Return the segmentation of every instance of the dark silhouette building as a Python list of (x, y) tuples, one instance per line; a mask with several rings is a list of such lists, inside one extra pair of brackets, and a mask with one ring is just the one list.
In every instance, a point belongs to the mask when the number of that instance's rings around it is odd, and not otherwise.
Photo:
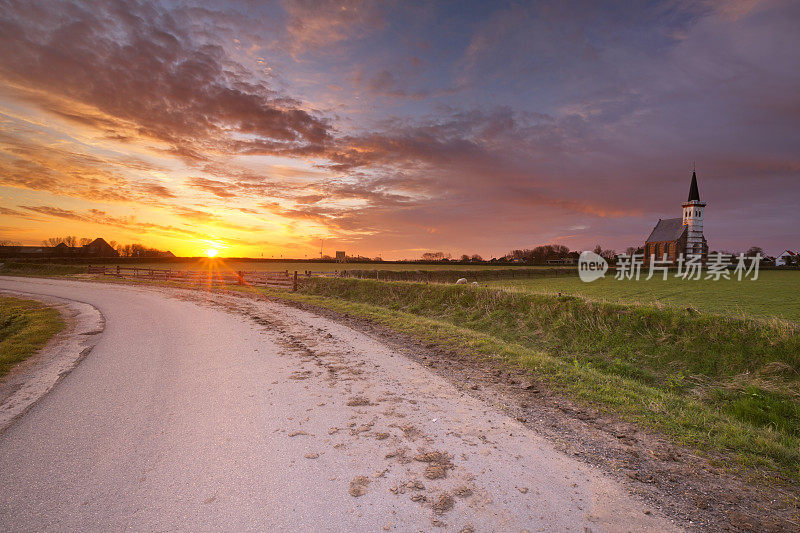
[(102, 238), (98, 238), (90, 243), (83, 246), (77, 246), (73, 247), (69, 246), (63, 242), (53, 247), (45, 246), (0, 246), (0, 257), (10, 258), (96, 258), (119, 257), (118, 252), (113, 248)]

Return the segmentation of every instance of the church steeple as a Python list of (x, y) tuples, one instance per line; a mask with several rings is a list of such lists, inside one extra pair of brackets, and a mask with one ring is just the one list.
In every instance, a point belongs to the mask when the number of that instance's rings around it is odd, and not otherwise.
[(700, 201), (699, 191), (698, 188), (696, 175), (695, 171), (693, 171), (690, 188), (688, 199), (687, 202), (696, 201)]
[(708, 251), (708, 247), (703, 232), (703, 215), (705, 210), (706, 204), (700, 201), (700, 197), (697, 182), (696, 172), (693, 170), (688, 200), (682, 204), (683, 210), (683, 224), (686, 228), (686, 247), (685, 252), (687, 256), (696, 255), (701, 255), (705, 261)]

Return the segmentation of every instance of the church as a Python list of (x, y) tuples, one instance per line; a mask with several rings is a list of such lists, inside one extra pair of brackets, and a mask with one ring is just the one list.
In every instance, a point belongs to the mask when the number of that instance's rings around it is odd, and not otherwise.
[(703, 215), (706, 204), (701, 202), (697, 182), (696, 174), (693, 170), (691, 181), (688, 200), (682, 204), (683, 213), (681, 218), (660, 219), (647, 239), (644, 246), (644, 260), (648, 263), (652, 257), (660, 261), (666, 255), (667, 260), (674, 263), (682, 253), (686, 257), (694, 255), (700, 255), (705, 264), (708, 253), (708, 245), (703, 234)]

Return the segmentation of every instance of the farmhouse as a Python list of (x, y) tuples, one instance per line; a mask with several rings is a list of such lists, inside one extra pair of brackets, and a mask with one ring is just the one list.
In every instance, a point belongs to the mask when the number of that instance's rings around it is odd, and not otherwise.
[(800, 255), (800, 251), (798, 252), (793, 252), (789, 250), (785, 250), (785, 251), (775, 258), (775, 266), (787, 266), (793, 264), (797, 259), (798, 255)]
[(703, 234), (703, 214), (706, 204), (700, 201), (699, 191), (697, 182), (696, 174), (693, 170), (688, 199), (682, 204), (683, 214), (681, 218), (660, 219), (645, 242), (644, 249), (644, 261), (648, 262), (653, 258), (661, 260), (666, 256), (667, 260), (674, 263), (682, 253), (686, 257), (699, 254), (705, 263), (708, 253), (708, 245)]

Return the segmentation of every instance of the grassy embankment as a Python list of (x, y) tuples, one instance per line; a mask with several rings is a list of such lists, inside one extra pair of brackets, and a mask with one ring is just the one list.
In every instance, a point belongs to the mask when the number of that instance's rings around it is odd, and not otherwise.
[(4, 297), (0, 297), (0, 377), (6, 374), (14, 364), (18, 363), (35, 353), (45, 345), (53, 336), (64, 328), (65, 324), (59, 312), (55, 309), (36, 301)]
[(772, 322), (706, 314), (669, 307), (631, 306), (584, 300), (576, 297), (532, 294), (462, 286), (342, 279), (307, 279), (298, 293), (275, 293), (280, 296), (371, 319), (398, 331), (463, 352), (477, 354), (528, 369), (532, 376), (571, 398), (663, 433), (674, 441), (756, 469), (771, 479), (777, 474), (791, 481), (800, 480), (800, 324), (777, 320)]

